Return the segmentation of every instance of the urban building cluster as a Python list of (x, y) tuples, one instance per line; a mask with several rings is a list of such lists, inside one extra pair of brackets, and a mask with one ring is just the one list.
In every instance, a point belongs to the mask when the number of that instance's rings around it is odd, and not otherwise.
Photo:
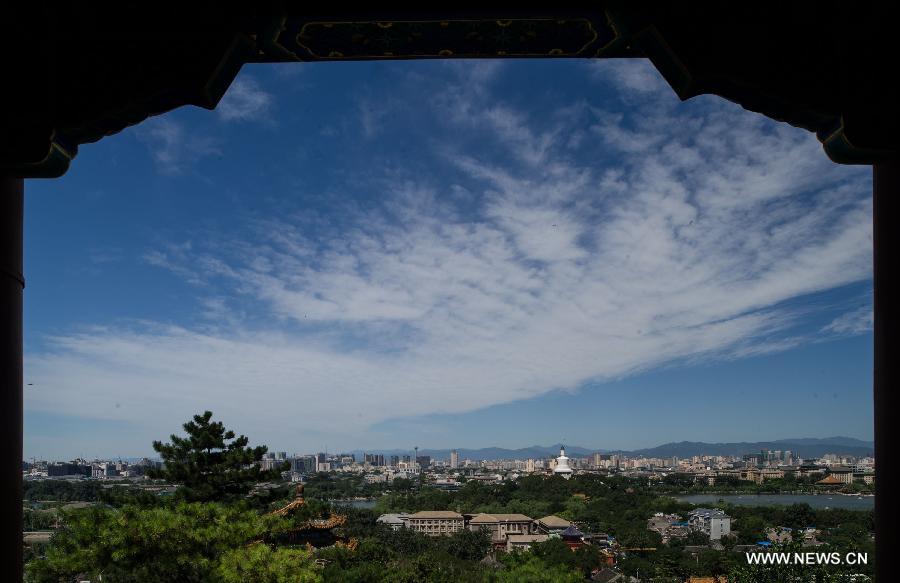
[(490, 532), (490, 539), (495, 550), (503, 550), (509, 552), (529, 549), (533, 544), (558, 537), (573, 549), (586, 545), (593, 545), (605, 549), (612, 549), (615, 544), (614, 538), (604, 533), (585, 533), (575, 524), (557, 516), (552, 515), (537, 519), (521, 514), (502, 514), (494, 513), (462, 514), (450, 511), (421, 511), (413, 514), (402, 513), (381, 515), (376, 521), (397, 530), (407, 528), (429, 536), (439, 536), (448, 535), (464, 530)]
[[(615, 474), (654, 481), (673, 474), (712, 486), (724, 478), (758, 483), (790, 476), (802, 478), (816, 477), (819, 485), (839, 487), (853, 483), (875, 484), (874, 458), (845, 456), (829, 454), (817, 459), (805, 459), (789, 451), (767, 451), (739, 456), (698, 455), (687, 458), (652, 458), (613, 454), (594, 453), (588, 456), (568, 457), (563, 447), (558, 456), (544, 458), (483, 460), (461, 459), (456, 450), (451, 451), (448, 459), (436, 459), (416, 452), (405, 455), (385, 455), (381, 453), (344, 453), (288, 454), (284, 451), (266, 453), (260, 463), (262, 469), (284, 468), (283, 477), (298, 482), (311, 474), (322, 472), (352, 473), (362, 475), (368, 483), (390, 483), (397, 479), (426, 479), (437, 488), (453, 489), (459, 486), (459, 477), (490, 483), (511, 480), (526, 474), (554, 474), (566, 478), (579, 473)], [(23, 464), (23, 474), (26, 479), (59, 478), (142, 478), (148, 468), (160, 466), (160, 462), (145, 458), (131, 461), (78, 459), (65, 462), (30, 461)]]
[(439, 460), (427, 456), (366, 454), (359, 460), (352, 454), (321, 454), (287, 457), (284, 453), (272, 454), (262, 462), (267, 469), (289, 460), (293, 479), (301, 481), (304, 474), (327, 471), (361, 473), (369, 483), (389, 483), (398, 478), (414, 478), (423, 473), (435, 487), (453, 489), (459, 476), (490, 483), (513, 479), (524, 474), (551, 474), (569, 477), (577, 473), (615, 474), (657, 480), (673, 474), (685, 476), (696, 482), (713, 485), (723, 477), (758, 483), (775, 478), (817, 476), (822, 485), (838, 485), (854, 483), (875, 484), (874, 457), (859, 458), (829, 454), (817, 459), (804, 459), (788, 451), (768, 451), (740, 456), (722, 456), (700, 455), (682, 459), (677, 457), (665, 458), (632, 457), (627, 455), (595, 453), (589, 456), (569, 457), (563, 448), (557, 457), (517, 460), (483, 460), (461, 459), (457, 451), (451, 451), (449, 459)]
[(76, 479), (89, 478), (98, 479), (113, 478), (117, 479), (138, 478), (143, 478), (148, 469), (161, 467), (161, 462), (145, 458), (133, 461), (117, 460), (104, 460), (96, 459), (89, 461), (80, 458), (65, 462), (38, 460), (23, 463), (23, 479)]

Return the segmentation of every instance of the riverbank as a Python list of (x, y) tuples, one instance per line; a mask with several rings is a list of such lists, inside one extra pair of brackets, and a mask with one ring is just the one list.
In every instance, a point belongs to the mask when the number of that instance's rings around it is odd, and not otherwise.
[(678, 492), (668, 492), (660, 494), (673, 497), (683, 496), (716, 495), (735, 496), (742, 495), (746, 496), (761, 495), (787, 495), (832, 496), (836, 495), (854, 497), (873, 497), (874, 499), (875, 494), (870, 492), (850, 493), (846, 492), (821, 490), (782, 490), (777, 492), (765, 491), (729, 490), (717, 491), (719, 490), (706, 490), (702, 491), (690, 490), (685, 490)]
[(359, 497), (361, 498), (343, 499), (329, 500), (330, 504), (341, 506), (347, 506), (362, 509), (371, 509), (375, 507), (377, 499), (373, 497), (371, 498), (367, 498)]

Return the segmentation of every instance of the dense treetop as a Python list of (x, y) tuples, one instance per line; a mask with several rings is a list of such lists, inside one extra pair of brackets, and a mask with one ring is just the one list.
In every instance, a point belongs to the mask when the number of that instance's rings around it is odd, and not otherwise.
[(258, 463), (267, 451), (267, 446), (248, 447), (249, 439), (243, 435), (236, 437), (234, 431), (225, 429), (222, 422), (212, 421), (212, 412), (206, 411), (201, 415), (194, 415), (193, 420), (183, 425), (188, 437), (171, 436), (171, 443), (153, 442), (153, 447), (160, 455), (164, 463), (162, 469), (148, 472), (149, 477), (169, 480), (182, 485), (175, 494), (180, 498), (189, 501), (227, 501), (240, 499), (248, 494), (255, 484), (264, 481), (278, 479), (281, 471), (289, 469), (289, 465), (266, 471), (261, 470)]

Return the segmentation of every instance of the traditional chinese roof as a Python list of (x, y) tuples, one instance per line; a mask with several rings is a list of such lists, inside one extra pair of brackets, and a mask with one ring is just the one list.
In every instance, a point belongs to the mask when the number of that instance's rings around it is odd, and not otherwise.
[(422, 511), (409, 515), (408, 520), (428, 519), (456, 519), (463, 520), (463, 516), (458, 513), (450, 511)]
[(824, 478), (816, 482), (816, 484), (825, 485), (840, 485), (844, 483), (832, 475), (829, 475)]
[(542, 518), (537, 521), (548, 528), (557, 528), (564, 529), (570, 526), (571, 522), (554, 515), (550, 515)]
[[(327, 518), (321, 519), (311, 519), (299, 526), (294, 530), (298, 532), (305, 530), (331, 530), (346, 523), (346, 516), (332, 513)], [(285, 506), (269, 513), (271, 515), (285, 517), (289, 516), (298, 509), (305, 505), (305, 500), (303, 495), (304, 489), (302, 484), (297, 486), (295, 495), (295, 499)]]
[(565, 529), (565, 530), (560, 533), (563, 538), (580, 538), (584, 537), (584, 533), (572, 524)]
[(295, 498), (287, 505), (270, 513), (272, 515), (281, 516), (283, 517), (288, 516), (301, 507), (305, 505), (304, 492), (304, 486), (301, 484), (296, 487), (295, 494)]

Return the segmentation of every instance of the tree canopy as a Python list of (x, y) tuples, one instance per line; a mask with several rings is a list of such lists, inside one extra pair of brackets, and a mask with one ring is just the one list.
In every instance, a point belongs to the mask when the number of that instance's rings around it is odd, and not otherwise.
[(249, 439), (243, 435), (236, 437), (234, 431), (226, 430), (222, 422), (211, 421), (213, 413), (206, 410), (202, 415), (194, 415), (193, 420), (183, 424), (187, 437), (171, 436), (171, 443), (153, 442), (153, 447), (160, 455), (164, 463), (163, 469), (148, 471), (149, 477), (165, 479), (182, 485), (176, 493), (176, 497), (189, 501), (230, 501), (245, 497), (257, 483), (278, 478), (281, 472), (290, 467), (285, 463), (280, 468), (264, 471), (260, 469), (259, 462), (267, 451), (267, 446), (248, 447)]
[(165, 581), (193, 582), (210, 581), (317, 581), (318, 576), (309, 553), (299, 549), (271, 548), (268, 544), (255, 542), (291, 528), (290, 519), (261, 515), (254, 510), (218, 503), (179, 502), (169, 507), (141, 507), (129, 504), (117, 509), (95, 506), (64, 511), (64, 526), (55, 533), (45, 555), (30, 562), (27, 569), (28, 581), (54, 583), (71, 580), (79, 574), (93, 581), (100, 573), (106, 581), (154, 582)]

